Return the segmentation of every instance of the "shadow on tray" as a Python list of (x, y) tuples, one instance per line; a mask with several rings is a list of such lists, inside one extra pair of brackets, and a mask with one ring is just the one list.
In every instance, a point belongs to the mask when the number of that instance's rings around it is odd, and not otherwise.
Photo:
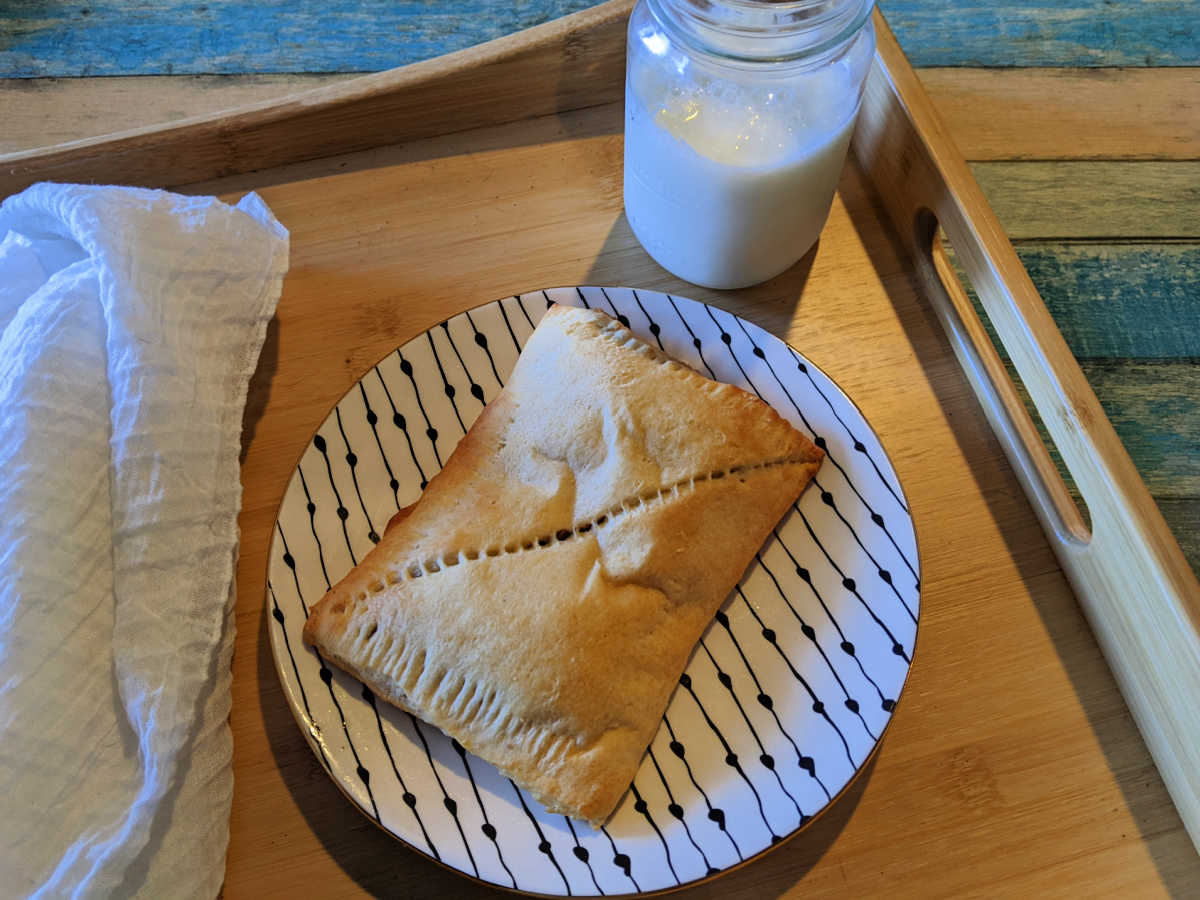
[[(1042, 627), (1050, 639), (1115, 782), (1167, 892), (1174, 897), (1194, 893), (1194, 851), (1082, 612), (1044, 539), (1039, 525), (980, 408), (961, 373), (947, 379), (944, 361), (953, 359), (953, 352), (931, 307), (922, 298), (922, 288), (892, 230), (875, 224), (888, 220), (865, 175), (858, 170), (848, 178), (859, 186), (865, 206), (875, 203), (874, 214), (852, 217), (873, 264), (887, 287), (901, 323), (915, 351), (915, 358), (952, 424), (954, 437), (1019, 576), (1032, 598)], [(926, 659), (940, 659), (940, 648), (925, 646)], [(994, 653), (1003, 656), (1005, 635), (997, 635)], [(1114, 833), (1099, 839), (1112, 842), (1126, 836)], [(936, 352), (923, 355), (922, 347), (937, 347)], [(1070, 772), (1063, 772), (1063, 784), (1071, 780)], [(1065, 767), (1067, 761), (1060, 756), (1055, 763)]]

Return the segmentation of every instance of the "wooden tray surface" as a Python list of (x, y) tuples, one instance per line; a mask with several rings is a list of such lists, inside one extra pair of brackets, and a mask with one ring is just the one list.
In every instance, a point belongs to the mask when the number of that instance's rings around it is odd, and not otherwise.
[(555, 25), (534, 53), (506, 41), (437, 61), (234, 116), (67, 150), (8, 170), (5, 190), (46, 174), (179, 185), (232, 198), (256, 189), (291, 232), (291, 267), (251, 390), (246, 412), (233, 711), (236, 786), (224, 896), (491, 896), (495, 893), (410, 852), (359, 814), (327, 777), (297, 729), (274, 672), (263, 605), (267, 551), (277, 506), (297, 458), (331, 405), (378, 359), (423, 329), (476, 304), (526, 290), (571, 284), (619, 284), (668, 291), (716, 303), (789, 340), (842, 385), (879, 433), (910, 499), (922, 550), (923, 623), (912, 675), (883, 748), (867, 771), (826, 815), (767, 857), (687, 892), (696, 897), (1183, 895), (1200, 883), (1200, 863), (1069, 585), (926, 297), (905, 242), (897, 233), (864, 169), (853, 160), (844, 171), (828, 225), (817, 247), (790, 271), (762, 286), (738, 292), (712, 292), (673, 279), (643, 253), (622, 214), (620, 69), (619, 36), (627, 6), (617, 2)]

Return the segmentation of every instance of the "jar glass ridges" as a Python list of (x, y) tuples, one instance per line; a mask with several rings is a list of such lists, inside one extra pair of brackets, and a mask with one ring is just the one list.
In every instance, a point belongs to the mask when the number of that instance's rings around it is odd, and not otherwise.
[(787, 269), (814, 244), (828, 215), (874, 50), (870, 0), (796, 0), (782, 3), (759, 0), (640, 0), (631, 17), (628, 35), (625, 149), (625, 208), (631, 227), (647, 251), (664, 267), (688, 281), (715, 288), (735, 288), (761, 282)]

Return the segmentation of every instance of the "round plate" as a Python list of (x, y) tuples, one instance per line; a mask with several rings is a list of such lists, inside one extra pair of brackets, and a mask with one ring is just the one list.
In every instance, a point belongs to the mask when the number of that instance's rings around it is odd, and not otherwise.
[[(275, 662), (289, 702), (317, 756), (344, 793), (370, 818), (418, 851), (479, 880), (524, 892), (553, 895), (636, 894), (672, 888), (741, 864), (798, 830), (835, 798), (871, 756), (906, 680), (918, 627), (920, 574), (915, 535), (903, 492), (882, 446), (853, 403), (824, 374), (793, 349), (751, 323), (712, 306), (649, 291), (586, 287), (549, 290), (504, 299), (456, 316), (405, 344), (375, 366), (338, 403), (305, 451), (283, 497), (270, 551), (267, 600)], [(703, 635), (628, 794), (603, 829), (548, 813), (524, 791), (433, 727), (381, 701), (301, 642), (306, 610), (366, 554), (395, 511), (415, 501), (488, 400), (497, 394), (536, 323), (550, 302), (599, 307), (695, 370), (758, 394), (828, 452), (814, 482), (776, 529)]]

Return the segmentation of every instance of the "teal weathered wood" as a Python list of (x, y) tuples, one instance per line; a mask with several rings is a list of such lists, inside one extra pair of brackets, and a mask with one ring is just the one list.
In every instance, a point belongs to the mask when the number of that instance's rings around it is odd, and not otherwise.
[(970, 163), (971, 170), (1010, 239), (1081, 239), (1121, 240), (1200, 239), (1200, 160), (1110, 161), (1050, 161), (991, 161)]
[(1030, 66), (1200, 66), (1200, 4), (1192, 0), (1120, 0), (1116, 2), (1091, 2), (1083, 0), (877, 0), (909, 59), (917, 66), (972, 66), (995, 67)]
[[(266, 0), (256, 3), (221, 0), (7, 0), (0, 4), (0, 75), (11, 77), (178, 74), (226, 74), (378, 71), (470, 46), (593, 5), (593, 0), (332, 0)], [(1071, 0), (880, 0), (879, 4), (912, 62), (918, 66), (1163, 66), (1200, 65), (1200, 4), (1191, 0), (1115, 0), (1101, 4)]]
[[(1076, 359), (1200, 359), (1200, 244), (1107, 243), (1046, 241), (1017, 244), (1017, 253)], [(997, 337), (961, 268), (954, 265), (994, 342)], [(956, 260), (951, 247), (950, 258)]]
[(1200, 404), (1195, 403), (1200, 394), (1200, 360), (1082, 360), (1080, 365), (1123, 443), (1137, 464), (1150, 491), (1157, 497), (1200, 499)]
[[(1194, 571), (1200, 573), (1200, 406), (1200, 360), (1084, 360), (1079, 364)], [(1007, 368), (1069, 490), (1087, 520), (1087, 512), (1074, 483), (1017, 374), (1009, 362)]]
[(377, 71), (433, 57), (512, 33), (594, 5), (596, 0), (370, 0), (264, 0), (248, 4), (239, 0), (49, 0), (3, 0), (0, 4), (0, 74), (9, 77), (133, 75), (362, 72)]
[(1017, 251), (1076, 358), (1200, 358), (1200, 246), (1193, 244), (1159, 244), (1145, 243), (1117, 244), (1041, 242), (1017, 246)]
[(1194, 571), (1200, 574), (1200, 402), (1200, 359), (1164, 361), (1138, 360), (1082, 360), (1081, 367)]
[[(1195, 571), (1200, 574), (1200, 247), (1193, 244), (1113, 244), (1042, 242), (1017, 247), (1017, 251), (1117, 433)], [(968, 291), (1071, 494), (1080, 502), (1077, 490), (982, 307), (968, 285)]]
[(1195, 523), (1200, 522), (1200, 498), (1175, 499), (1171, 498), (1155, 499), (1168, 526), (1172, 531), (1193, 571), (1200, 575), (1200, 530)]

